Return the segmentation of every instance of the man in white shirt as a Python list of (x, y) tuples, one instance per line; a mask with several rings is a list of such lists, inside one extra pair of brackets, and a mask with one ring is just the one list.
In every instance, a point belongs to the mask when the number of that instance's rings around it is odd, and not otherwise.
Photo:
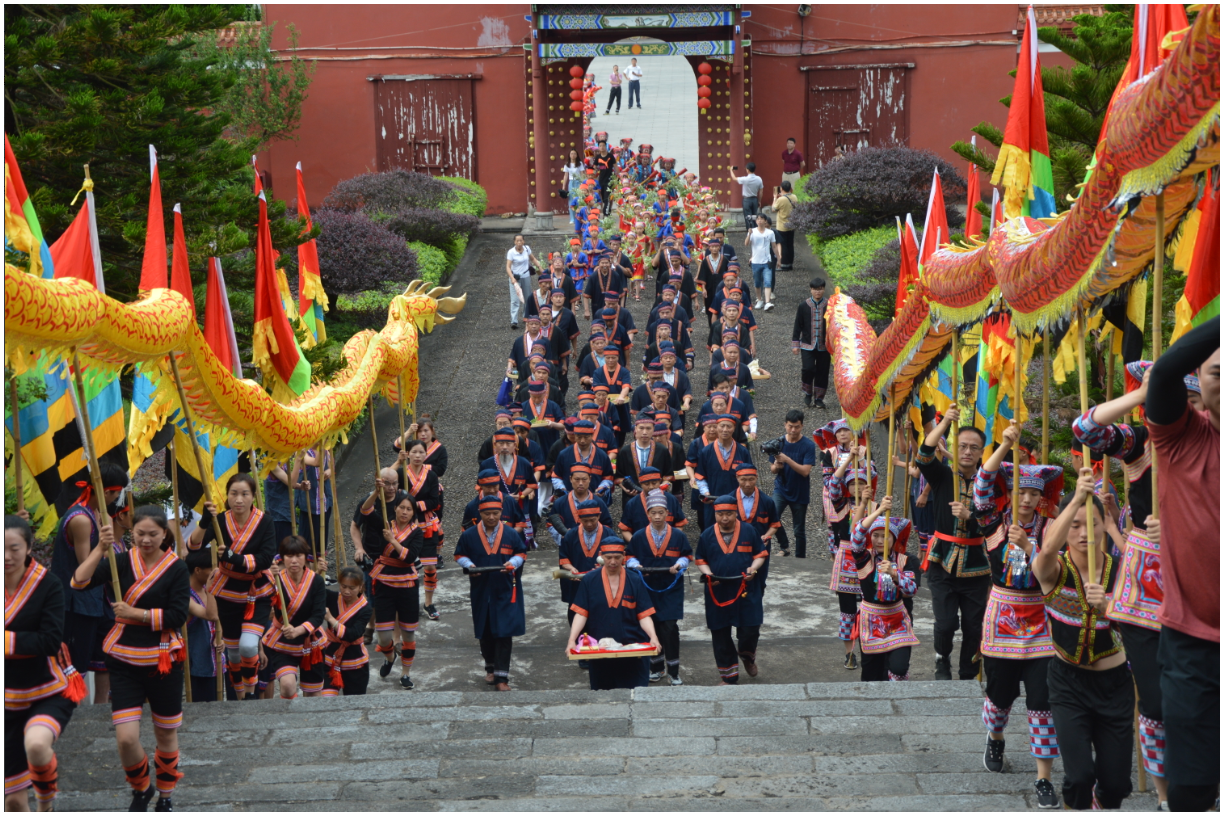
[(531, 268), (533, 264), (538, 270), (543, 271), (541, 263), (535, 258), (530, 247), (526, 245), (522, 234), (514, 237), (514, 246), (506, 254), (506, 267), (510, 296), (511, 328), (518, 330), (521, 317), (525, 316), (526, 309), (525, 296), (531, 289)]
[(743, 202), (742, 209), (746, 231), (751, 231), (756, 224), (756, 216), (759, 211), (759, 194), (763, 186), (763, 181), (755, 172), (755, 163), (749, 161), (746, 165), (747, 175), (741, 177), (734, 174), (738, 167), (729, 167), (728, 170), (731, 180), (741, 185)]
[(624, 70), (623, 75), (628, 81), (628, 103), (627, 108), (632, 110), (636, 97), (638, 110), (641, 110), (640, 83), (643, 73), (636, 58), (633, 58), (630, 65)]

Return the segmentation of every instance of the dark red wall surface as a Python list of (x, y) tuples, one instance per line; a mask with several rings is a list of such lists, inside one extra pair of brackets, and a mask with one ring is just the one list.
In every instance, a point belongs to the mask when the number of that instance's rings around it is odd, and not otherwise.
[[(366, 78), (373, 75), (480, 74), (473, 86), (477, 180), (488, 190), (490, 213), (526, 211), (530, 189), (526, 156), (528, 55), (522, 46), (530, 37), (529, 5), (341, 5), (273, 4), (265, 6), (265, 19), (277, 23), (274, 47), (286, 47), (286, 23), (297, 26), (302, 56), (319, 60), (296, 141), (277, 143), (260, 157), (261, 167), (270, 170), (276, 195), (293, 200), (293, 164), (302, 161), (311, 203), (317, 205), (338, 180), (377, 169), (373, 83)], [(801, 66), (914, 63), (908, 74), (908, 133), (910, 146), (929, 149), (958, 165), (964, 162), (948, 148), (953, 141), (971, 137), (970, 128), (985, 119), (1003, 127), (1007, 111), (997, 100), (1011, 92), (1018, 42), (1016, 5), (815, 5), (802, 22), (793, 6), (744, 5), (753, 14), (744, 24), (744, 36), (752, 40), (750, 71), (752, 144), (748, 151), (770, 190), (781, 172), (781, 155), (787, 136), (795, 136), (806, 154), (808, 79)], [(1059, 55), (1042, 54), (1043, 64), (1066, 63)]]

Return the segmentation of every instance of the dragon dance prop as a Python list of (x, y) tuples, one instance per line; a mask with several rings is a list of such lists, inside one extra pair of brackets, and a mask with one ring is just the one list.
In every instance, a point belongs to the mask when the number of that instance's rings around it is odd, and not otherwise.
[[(835, 382), (846, 420), (856, 430), (888, 415), (883, 394), (896, 393), (899, 411), (946, 352), (954, 330), (975, 324), (994, 311), (1007, 309), (1018, 332), (1031, 337), (1040, 332), (1063, 336), (1077, 314), (1092, 315), (1117, 297), (1125, 297), (1131, 284), (1152, 268), (1157, 245), (1177, 237), (1182, 220), (1196, 207), (1203, 193), (1200, 176), (1219, 163), (1219, 5), (1204, 6), (1191, 29), (1160, 67), (1119, 93), (1099, 145), (1097, 166), (1070, 209), (1054, 218), (1037, 220), (1023, 215), (1004, 222), (986, 240), (971, 247), (942, 246), (925, 264), (920, 279), (892, 324), (877, 338), (860, 306), (838, 290), (829, 301), (829, 349), (833, 358)], [(1163, 222), (1161, 240), (1156, 239), (1157, 223)], [(1163, 219), (1158, 214), (1158, 198), (1163, 205)]]
[[(198, 430), (213, 435), (214, 442), (242, 449), (258, 448), (280, 459), (322, 442), (328, 448), (341, 439), (373, 394), (382, 393), (390, 400), (414, 400), (419, 386), (418, 333), (452, 321), (467, 299), (444, 297), (449, 287), (428, 289), (424, 281), (414, 281), (390, 305), (387, 325), (379, 332), (367, 330), (351, 337), (342, 350), (347, 364), (328, 384), (316, 384), (290, 404), (277, 403), (253, 380), (236, 378), (209, 348), (186, 300), (172, 289), (156, 289), (137, 302), (124, 304), (104, 295), (85, 282), (75, 279), (44, 280), (5, 264), (5, 361), (17, 373), (25, 372), (40, 351), (53, 360), (79, 356), (89, 373), (113, 373), (133, 364), (156, 384), (156, 399), (182, 406), (167, 356), (173, 352), (188, 406)], [(402, 377), (403, 394), (393, 385)]]

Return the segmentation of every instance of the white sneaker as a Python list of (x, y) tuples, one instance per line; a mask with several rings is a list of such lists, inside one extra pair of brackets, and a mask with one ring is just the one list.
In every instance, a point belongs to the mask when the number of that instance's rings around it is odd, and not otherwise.
[(669, 685), (674, 686), (679, 686), (683, 685), (683, 680), (679, 677), (673, 677), (669, 675), (668, 676)]
[(753, 308), (757, 310), (762, 309), (763, 305), (763, 300), (759, 299), (755, 301)]
[(771, 301), (765, 304), (764, 309), (767, 312), (773, 310), (775, 302)]

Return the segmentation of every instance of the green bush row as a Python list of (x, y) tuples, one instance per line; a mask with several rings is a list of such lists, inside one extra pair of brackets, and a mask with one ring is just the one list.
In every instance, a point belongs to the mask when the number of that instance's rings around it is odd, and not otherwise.
[(457, 189), (452, 202), (445, 208), (453, 212), (469, 214), (479, 218), (483, 217), (487, 208), (488, 198), (487, 193), (482, 186), (473, 181), (458, 177), (442, 177), (440, 179), (462, 189)]
[(824, 241), (817, 239), (810, 232), (807, 236), (814, 252), (821, 261), (832, 282), (842, 285), (857, 282), (855, 277), (871, 260), (876, 251), (896, 237), (896, 229), (892, 226), (883, 226)]
[(433, 284), (438, 284), (451, 269), (447, 253), (441, 249), (420, 241), (412, 241), (407, 244), (417, 255), (418, 271), (421, 279)]

